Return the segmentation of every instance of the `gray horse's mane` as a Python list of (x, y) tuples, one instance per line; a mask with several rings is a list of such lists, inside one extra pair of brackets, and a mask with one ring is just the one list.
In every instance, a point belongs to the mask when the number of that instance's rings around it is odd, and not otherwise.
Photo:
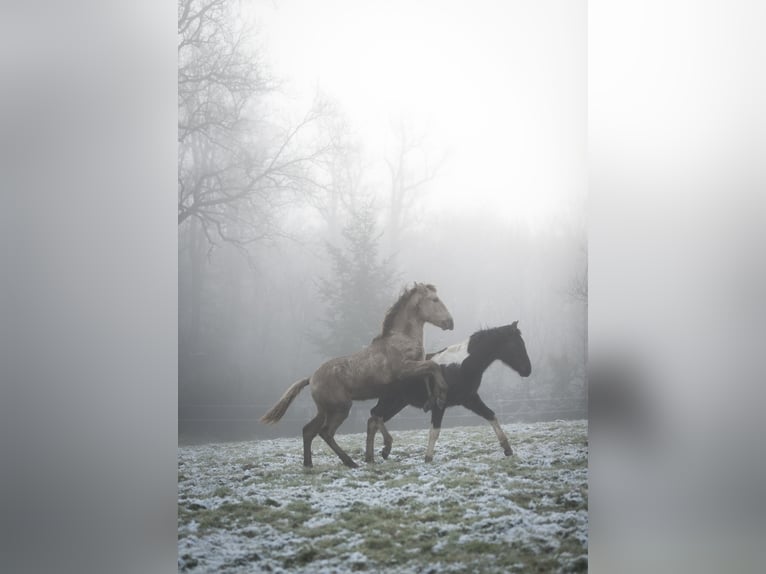
[(414, 294), (423, 288), (434, 291), (436, 291), (435, 285), (415, 283), (411, 288), (404, 287), (397, 301), (390, 307), (385, 316), (382, 327), (382, 332), (375, 340), (388, 336), (391, 332), (395, 318), (398, 314), (406, 305)]

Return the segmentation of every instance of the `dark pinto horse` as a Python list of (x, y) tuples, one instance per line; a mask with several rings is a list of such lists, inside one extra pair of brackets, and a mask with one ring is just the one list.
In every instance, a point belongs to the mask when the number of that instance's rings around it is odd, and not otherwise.
[[(445, 409), (451, 406), (462, 405), (490, 422), (507, 457), (513, 454), (509, 442), (494, 413), (479, 397), (478, 392), (483, 373), (494, 361), (499, 360), (513, 369), (523, 378), (531, 374), (531, 365), (521, 333), (516, 321), (509, 325), (477, 331), (466, 341), (446, 348), (427, 357), (441, 366), (441, 371), (447, 383), (447, 398), (446, 407), (434, 406), (431, 415), (431, 426), (425, 460), (431, 462)], [(393, 441), (384, 424), (408, 405), (422, 408), (427, 406), (429, 394), (427, 378), (421, 377), (417, 380), (403, 380), (389, 386), (373, 408), (368, 423), (366, 449), (366, 462), (374, 462), (374, 441), (376, 432), (380, 431), (384, 439), (384, 447), (381, 452), (384, 459), (388, 457)]]
[(454, 325), (451, 315), (437, 295), (435, 286), (417, 283), (411, 288), (404, 291), (385, 316), (381, 334), (374, 339), (371, 344), (355, 354), (330, 360), (321, 365), (311, 376), (298, 381), (289, 387), (276, 405), (260, 419), (265, 423), (275, 423), (280, 420), (294, 399), (304, 387), (310, 385), (313, 399), (317, 407), (317, 415), (303, 428), (304, 466), (312, 467), (311, 443), (318, 433), (346, 465), (352, 468), (358, 466), (334, 440), (335, 432), (348, 415), (353, 400), (366, 400), (380, 397), (396, 380), (426, 376), (435, 376), (434, 407), (445, 404), (447, 386), (438, 364), (425, 359), (423, 340), (424, 323), (431, 323), (443, 329), (452, 329)]

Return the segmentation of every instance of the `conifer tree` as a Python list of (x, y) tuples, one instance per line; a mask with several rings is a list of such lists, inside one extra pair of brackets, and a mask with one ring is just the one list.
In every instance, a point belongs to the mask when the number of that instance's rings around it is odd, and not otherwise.
[(377, 231), (374, 212), (371, 205), (366, 204), (352, 208), (349, 219), (342, 232), (343, 242), (342, 248), (328, 243), (327, 248), (331, 263), (331, 275), (319, 281), (319, 293), (326, 306), (325, 317), (321, 320), (324, 330), (312, 334), (313, 341), (322, 354), (328, 357), (347, 355), (359, 350), (370, 343), (379, 333), (386, 311), (394, 301), (397, 276), (390, 259), (381, 259), (379, 245), (382, 234)]

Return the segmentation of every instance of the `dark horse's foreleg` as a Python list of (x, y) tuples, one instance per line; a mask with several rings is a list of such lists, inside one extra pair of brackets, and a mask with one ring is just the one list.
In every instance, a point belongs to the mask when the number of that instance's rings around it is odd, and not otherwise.
[(313, 440), (319, 432), (325, 421), (325, 414), (320, 410), (312, 420), (303, 427), (304, 457), (304, 466), (309, 468), (313, 466), (312, 460), (311, 445)]
[(489, 421), (493, 428), (496, 434), (500, 444), (506, 457), (512, 455), (512, 450), (508, 438), (501, 427), (494, 412), (485, 404), (477, 393), (462, 403), (465, 407)]
[(428, 444), (425, 457), (425, 462), (432, 462), (433, 458), (435, 443), (438, 438), (445, 409), (437, 406), (433, 408), (431, 416), (431, 426), (429, 434)]
[(351, 468), (359, 467), (340, 446), (335, 442), (334, 435), (338, 428), (347, 417), (351, 407), (351, 403), (331, 412), (327, 416), (325, 423), (319, 432), (319, 434), (331, 448), (340, 458), (345, 465)]
[(365, 462), (371, 463), (374, 462), (374, 441), (376, 432), (380, 431), (383, 437), (384, 445), (380, 455), (386, 460), (390, 452), (393, 440), (385, 426), (384, 422), (390, 419), (403, 409), (408, 403), (397, 398), (396, 400), (392, 400), (380, 399), (373, 409), (371, 409), (371, 415), (368, 420)]

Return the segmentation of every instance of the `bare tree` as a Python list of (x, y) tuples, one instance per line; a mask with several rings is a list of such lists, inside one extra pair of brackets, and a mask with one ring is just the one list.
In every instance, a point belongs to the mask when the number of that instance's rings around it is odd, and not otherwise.
[(323, 130), (328, 136), (330, 143), (330, 149), (323, 157), (321, 162), (322, 184), (316, 184), (322, 189), (314, 197), (314, 206), (328, 224), (328, 237), (331, 242), (339, 242), (345, 216), (354, 213), (360, 200), (365, 194), (362, 181), (364, 170), (362, 155), (362, 148), (343, 114), (334, 109), (322, 121)]
[(204, 259), (217, 245), (233, 245), (249, 255), (246, 247), (249, 243), (281, 234), (277, 218), (281, 209), (315, 192), (317, 163), (332, 144), (321, 136), (320, 121), (328, 111), (320, 98), (300, 118), (291, 120), (275, 110), (280, 86), (269, 74), (257, 48), (256, 37), (239, 0), (178, 0), (178, 213), (181, 285), (181, 351), (187, 358), (202, 353), (200, 342), (203, 328), (204, 289), (211, 279), (209, 262)]
[(178, 77), (179, 107), (178, 130), (178, 225), (196, 217), (210, 245), (224, 241), (240, 246), (278, 232), (273, 218), (276, 211), (299, 196), (311, 192), (315, 184), (312, 174), (314, 164), (330, 146), (329, 142), (320, 141), (316, 121), (326, 113), (326, 107), (319, 99), (302, 118), (287, 127), (278, 125), (271, 119), (277, 116), (267, 108), (267, 98), (277, 87), (254, 49), (252, 28), (243, 17), (238, 0), (178, 0)]
[(391, 250), (395, 253), (398, 249), (401, 234), (410, 222), (410, 214), (426, 185), (434, 179), (446, 159), (446, 155), (442, 155), (435, 161), (430, 160), (426, 143), (426, 132), (416, 133), (401, 117), (397, 123), (392, 125), (396, 142), (394, 152), (386, 161), (390, 177), (389, 212), (388, 231)]

